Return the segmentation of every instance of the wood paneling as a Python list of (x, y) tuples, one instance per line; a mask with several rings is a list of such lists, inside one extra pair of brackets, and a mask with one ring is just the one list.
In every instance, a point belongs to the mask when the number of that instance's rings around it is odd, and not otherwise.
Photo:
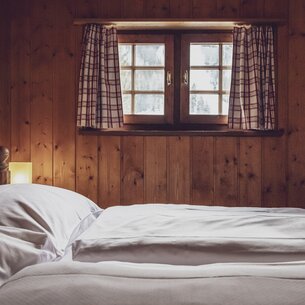
[(170, 17), (170, 0), (156, 0), (152, 1), (146, 1), (145, 4), (145, 17), (150, 18), (163, 18)]
[(241, 0), (240, 5), (240, 16), (243, 17), (249, 17), (247, 18), (254, 17), (262, 17), (264, 14), (264, 0)]
[(192, 154), (191, 158), (192, 162), (192, 204), (199, 204), (212, 205), (214, 201), (214, 139), (211, 137), (192, 137)]
[(214, 204), (217, 205), (222, 205), (235, 206), (239, 204), (238, 189), (238, 138), (220, 137), (215, 138), (215, 152), (214, 177), (215, 181), (214, 183), (215, 187)]
[(9, 16), (8, 12), (10, 11), (9, 2), (10, 1), (6, 0), (1, 3), (0, 18), (0, 142), (2, 146), (10, 147), (10, 130), (11, 126), (10, 121), (10, 99), (9, 95), (10, 77), (10, 54), (11, 50), (10, 41), (10, 27)]
[(290, 37), (289, 58), (289, 127), (288, 150), (289, 178), (289, 193), (288, 203), (292, 206), (303, 206), (305, 199), (305, 141), (305, 122), (304, 118), (305, 114), (305, 73), (304, 75), (305, 63), (304, 51), (305, 45), (304, 33), (305, 25), (305, 5), (304, 1), (298, 0), (290, 2), (290, 24), (289, 33)]
[(121, 190), (121, 204), (143, 203), (144, 199), (144, 141), (143, 137), (138, 137), (128, 136), (122, 138), (122, 164), (121, 179), (122, 183)]
[(121, 198), (121, 176), (120, 172), (121, 168), (121, 141), (120, 137), (105, 137), (101, 136), (99, 139), (99, 156), (98, 169), (99, 177), (98, 192), (99, 204), (104, 208), (111, 206), (120, 204)]
[(240, 138), (240, 155), (239, 178), (239, 190), (240, 206), (261, 206), (262, 199), (261, 184), (262, 186), (261, 161), (261, 138)]
[(98, 144), (96, 136), (78, 136), (76, 139), (76, 149), (77, 153), (76, 164), (76, 191), (88, 197), (93, 201), (97, 202), (98, 198), (98, 188), (97, 190), (98, 182)]
[[(53, 1), (41, 0), (3, 1), (0, 17), (0, 143), (11, 147), (13, 161), (33, 160), (34, 182), (51, 184), (77, 190), (105, 207), (110, 205), (149, 202), (168, 202), (223, 205), (305, 206), (305, 125), (304, 121), (305, 109), (304, 48), (305, 9), (304, 1), (270, 0), (194, 0), (190, 1), (170, 0), (133, 1), (127, 0), (59, 0)], [(80, 58), (81, 28), (72, 25), (72, 18), (77, 17), (139, 18), (191, 18), (221, 18), (256, 17), (285, 18), (290, 10), (289, 26), (281, 25), (278, 29), (278, 109), (279, 126), (286, 129), (285, 135), (277, 138), (195, 137), (114, 136), (80, 135), (75, 126), (75, 116)]]
[(190, 144), (190, 137), (179, 137), (168, 137), (168, 150), (167, 154), (168, 158), (168, 165), (167, 169), (168, 173), (168, 199), (170, 203), (190, 203), (191, 170), (190, 155), (191, 157)]
[(192, 17), (195, 18), (210, 18), (217, 15), (217, 2), (214, 0), (193, 0), (192, 13)]
[(11, 10), (12, 14), (11, 19), (11, 41), (10, 64), (10, 77), (11, 82), (10, 89), (11, 113), (11, 159), (15, 161), (22, 161), (26, 162), (31, 160), (31, 140), (30, 136), (31, 132), (30, 119), (30, 86), (31, 82), (30, 73), (30, 44), (29, 1), (26, 0), (19, 3), (13, 2), (11, 4)]
[(217, 2), (217, 13), (218, 17), (225, 18), (230, 18), (230, 17), (234, 18), (239, 17), (240, 4), (240, 0), (216, 0)]
[(145, 174), (145, 199), (144, 201), (149, 203), (156, 202), (167, 202), (167, 160), (166, 156), (167, 148), (167, 142), (166, 137), (145, 137), (144, 142), (144, 158), (145, 166), (144, 170)]
[(31, 42), (31, 156), (33, 163), (33, 181), (36, 183), (49, 184), (53, 184), (53, 127), (52, 123), (53, 115), (53, 76), (55, 33), (54, 21), (56, 17), (56, 13), (54, 3), (46, 0), (32, 0), (30, 8)]
[(55, 26), (56, 37), (54, 43), (55, 47), (54, 52), (55, 68), (53, 87), (53, 126), (54, 160), (53, 164), (54, 172), (54, 184), (61, 187), (73, 190), (75, 189), (75, 115), (76, 117), (74, 99), (76, 95), (75, 92), (75, 55), (74, 51), (75, 47), (75, 29), (70, 26), (74, 15), (74, 0), (59, 0), (55, 0), (57, 15), (56, 13)]

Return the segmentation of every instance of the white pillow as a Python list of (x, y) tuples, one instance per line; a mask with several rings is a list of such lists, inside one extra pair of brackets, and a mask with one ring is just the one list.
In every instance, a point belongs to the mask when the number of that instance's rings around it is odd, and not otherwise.
[(34, 184), (17, 184), (13, 185), (0, 185), (0, 226), (6, 226), (25, 229), (31, 231), (47, 233), (56, 250), (58, 256), (63, 254), (68, 243), (71, 235), (74, 230), (79, 224), (83, 220), (90, 214), (101, 210), (97, 205), (87, 198), (77, 193), (64, 189), (50, 186)]
[(32, 231), (24, 229), (0, 226), (0, 286), (15, 273), (27, 266), (56, 259), (56, 254), (52, 249), (51, 245), (48, 245), (48, 237), (46, 233)]

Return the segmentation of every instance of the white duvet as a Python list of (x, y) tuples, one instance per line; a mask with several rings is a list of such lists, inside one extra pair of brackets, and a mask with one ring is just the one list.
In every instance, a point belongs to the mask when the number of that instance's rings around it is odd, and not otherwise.
[(77, 238), (72, 245), (73, 259), (78, 261), (89, 262), (96, 262), (112, 260), (139, 263), (159, 263), (183, 265), (197, 265), (213, 263), (238, 262), (284, 262), (305, 260), (305, 211), (300, 209), (275, 209), (208, 207), (201, 206), (148, 204), (122, 207), (113, 207), (105, 210), (93, 224), (90, 228)]
[(201, 266), (180, 266), (122, 263), (118, 262), (88, 263), (49, 263), (28, 267), (11, 278), (0, 290), (0, 305), (7, 305), (160, 305), (305, 305), (305, 266), (303, 262), (298, 263), (268, 264), (216, 264)]

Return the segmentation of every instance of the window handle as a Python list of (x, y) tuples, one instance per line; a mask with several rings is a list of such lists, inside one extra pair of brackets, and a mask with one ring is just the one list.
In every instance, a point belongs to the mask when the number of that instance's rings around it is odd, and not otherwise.
[(189, 75), (188, 70), (185, 70), (185, 71), (183, 75), (183, 82), (185, 86), (188, 86), (189, 82)]
[(171, 86), (172, 82), (172, 75), (170, 71), (167, 71), (167, 86)]

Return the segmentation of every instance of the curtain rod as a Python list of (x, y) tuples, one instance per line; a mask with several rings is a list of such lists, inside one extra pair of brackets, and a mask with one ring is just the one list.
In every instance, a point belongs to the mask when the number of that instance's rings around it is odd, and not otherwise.
[(286, 23), (285, 19), (247, 18), (231, 19), (217, 18), (219, 19), (175, 19), (171, 18), (153, 19), (145, 19), (141, 18), (137, 19), (113, 19), (91, 18), (78, 18), (73, 21), (73, 25), (82, 25), (92, 23), (107, 25), (115, 25), (119, 29), (205, 29), (209, 28), (222, 29), (232, 29), (234, 25), (247, 24), (265, 24), (280, 25)]

